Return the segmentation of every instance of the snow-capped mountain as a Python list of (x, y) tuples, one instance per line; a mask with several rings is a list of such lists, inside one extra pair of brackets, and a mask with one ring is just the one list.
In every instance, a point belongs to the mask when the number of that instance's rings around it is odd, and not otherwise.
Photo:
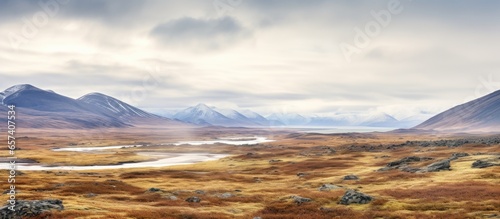
[(41, 127), (62, 128), (67, 127), (74, 128), (111, 127), (124, 127), (128, 125), (119, 120), (115, 119), (110, 115), (97, 113), (93, 111), (93, 106), (83, 102), (48, 91), (43, 90), (28, 84), (24, 84), (11, 87), (2, 92), (2, 105), (15, 105), (17, 109), (17, 114), (20, 114), (19, 119), (19, 123), (20, 127)]
[(252, 121), (260, 125), (266, 126), (270, 125), (269, 119), (268, 121), (264, 116), (263, 116), (257, 113), (250, 110), (243, 110), (239, 112)]
[[(12, 104), (16, 106), (18, 117), (18, 122), (20, 127), (46, 128), (86, 128), (109, 127), (127, 127), (141, 124), (149, 124), (178, 125), (181, 123), (150, 114), (122, 102), (114, 98), (101, 94), (89, 94), (79, 99), (75, 99), (58, 94), (53, 91), (44, 90), (28, 84), (23, 84), (11, 87), (0, 93), (1, 102), (3, 106)], [(5, 107), (1, 107), (0, 111), (5, 112)]]
[(200, 125), (212, 125), (216, 126), (239, 127), (248, 127), (265, 126), (269, 125), (269, 121), (265, 118), (259, 114), (249, 110), (241, 111), (230, 109), (226, 109), (215, 107), (210, 107), (201, 103), (197, 105), (183, 110), (175, 114), (172, 118), (185, 122)]
[(350, 126), (351, 124), (350, 120), (352, 120), (352, 118), (348, 118), (344, 116), (312, 116), (307, 124), (307, 126), (317, 126), (321, 127), (330, 126)]
[(282, 124), (286, 126), (299, 126), (306, 125), (310, 120), (307, 118), (301, 115), (294, 113), (274, 113), (266, 117), (271, 123), (276, 124)]
[(119, 118), (161, 118), (161, 117), (144, 111), (121, 101), (112, 97), (100, 93), (94, 92), (96, 93), (91, 93), (83, 96), (77, 99), (78, 100), (89, 104), (95, 106), (99, 110), (105, 113), (113, 115)]
[(235, 121), (229, 118), (218, 112), (212, 108), (204, 104), (201, 103), (195, 106), (187, 108), (175, 114), (173, 118), (181, 121), (190, 123), (198, 125), (206, 125), (227, 126), (234, 126), (239, 125)]
[[(326, 115), (302, 115), (295, 113), (274, 113), (266, 117), (250, 110), (243, 110), (223, 109), (215, 107), (210, 107), (200, 103), (199, 105), (186, 109), (171, 117), (183, 121), (200, 125), (239, 126), (251, 127), (260, 126), (276, 126), (317, 127), (330, 127), (353, 126), (382, 127), (400, 128), (409, 127), (413, 124), (424, 121), (427, 118), (420, 116), (413, 116), (400, 121), (388, 114), (379, 111), (360, 113), (338, 113)], [(203, 113), (197, 112), (202, 110)]]
[(24, 127), (66, 127), (77, 128), (108, 127), (124, 127), (138, 125), (156, 125), (160, 124), (171, 125), (183, 125), (179, 121), (202, 126), (251, 127), (266, 126), (300, 126), (304, 127), (311, 126), (335, 127), (344, 126), (364, 126), (406, 128), (425, 119), (417, 116), (409, 117), (399, 121), (390, 115), (382, 112), (352, 113), (338, 113), (327, 115), (320, 115), (308, 116), (295, 113), (274, 113), (266, 117), (250, 110), (238, 110), (213, 107), (201, 104), (181, 110), (170, 111), (169, 119), (145, 111), (130, 105), (110, 96), (99, 93), (90, 93), (77, 99), (73, 99), (48, 90), (43, 90), (28, 84), (24, 84), (11, 87), (0, 93), (1, 106), (0, 111), (5, 112), (6, 104), (15, 104), (25, 116), (24, 118), (29, 118), (29, 124), (25, 123)]
[(260, 124), (247, 117), (241, 113), (235, 110), (231, 109), (224, 109), (213, 107), (211, 108), (213, 109), (226, 117), (232, 119), (236, 124), (246, 126), (259, 126)]
[(393, 117), (385, 113), (379, 112), (374, 112), (376, 113), (365, 114), (360, 115), (357, 119), (357, 121), (353, 124), (356, 125), (364, 126), (379, 127), (397, 127), (399, 121)]
[(23, 84), (21, 85), (16, 85), (9, 88), (2, 92), (3, 96), (2, 100), (2, 104), (6, 105), (10, 104), (14, 104), (18, 107), (31, 109), (35, 110), (55, 112), (85, 112), (92, 111), (92, 106), (68, 97), (60, 95), (56, 93), (43, 90), (28, 84)]

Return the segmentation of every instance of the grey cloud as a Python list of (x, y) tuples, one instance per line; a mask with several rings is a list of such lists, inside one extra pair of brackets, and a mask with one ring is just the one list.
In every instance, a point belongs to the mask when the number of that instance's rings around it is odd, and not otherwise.
[(240, 23), (231, 17), (227, 17), (211, 19), (206, 19), (187, 17), (173, 20), (158, 25), (151, 30), (150, 34), (165, 44), (173, 45), (180, 44), (180, 46), (187, 46), (192, 45), (205, 47), (207, 49), (218, 49), (248, 36), (248, 30), (243, 27)]
[(251, 93), (234, 91), (224, 90), (213, 90), (209, 91), (204, 91), (198, 98), (205, 99), (211, 99), (216, 100), (214, 99), (237, 100), (241, 100), (238, 102), (243, 102), (247, 100), (300, 100), (309, 99), (311, 96), (298, 93), (284, 93), (286, 92), (278, 93)]
[(32, 18), (29, 16), (42, 11), (53, 12), (67, 17), (78, 18), (82, 18), (103, 19), (101, 18), (111, 19), (119, 17), (125, 17), (129, 13), (135, 11), (139, 11), (144, 2), (142, 1), (121, 1), (111, 0), (107, 1), (89, 0), (82, 1), (74, 0), (2, 0), (0, 3), (0, 16), (3, 18), (15, 18), (20, 19), (24, 17)]

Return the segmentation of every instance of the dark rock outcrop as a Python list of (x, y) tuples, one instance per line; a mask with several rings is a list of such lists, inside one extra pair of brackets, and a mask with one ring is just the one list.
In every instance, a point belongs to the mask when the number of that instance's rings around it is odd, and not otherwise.
[(195, 190), (195, 193), (200, 195), (204, 195), (205, 193), (205, 191), (203, 190)]
[(451, 157), (448, 159), (453, 160), (455, 160), (459, 158), (464, 157), (471, 156), (467, 153), (461, 152), (457, 153), (453, 153)]
[(344, 205), (355, 204), (366, 204), (372, 201), (373, 199), (374, 198), (370, 196), (360, 192), (358, 192), (354, 190), (347, 190), (343, 197), (341, 199), (339, 203)]
[(406, 166), (399, 169), (404, 172), (415, 173), (421, 171), (421, 169), (414, 167)]
[(310, 174), (307, 173), (300, 172), (296, 174), (299, 178), (305, 177), (306, 176)]
[(347, 175), (342, 179), (347, 180), (359, 180), (359, 177), (355, 175)]
[(450, 167), (450, 160), (446, 159), (446, 160), (439, 161), (431, 164), (426, 167), (423, 171), (428, 172), (436, 172), (444, 170), (451, 170)]
[(429, 157), (428, 157), (408, 156), (410, 157), (405, 157), (399, 160), (388, 163), (386, 166), (378, 170), (379, 171), (386, 171), (395, 169), (399, 169), (405, 172), (411, 172), (413, 173), (419, 171), (420, 169), (412, 167), (406, 166), (411, 163), (424, 161), (433, 160), (433, 158)]
[(11, 211), (9, 208), (9, 205), (0, 208), (0, 218), (5, 219), (16, 219), (27, 218), (37, 216), (41, 214), (49, 212), (52, 210), (64, 210), (63, 202), (60, 200), (38, 200), (28, 201), (18, 200), (15, 205), (14, 208), (15, 211)]
[(473, 163), (472, 164), (472, 168), (485, 168), (495, 166), (500, 166), (500, 157), (499, 157), (495, 159), (491, 159), (477, 160)]
[(414, 156), (411, 156), (400, 159), (401, 160), (391, 162), (387, 164), (387, 167), (394, 167), (399, 166), (410, 163), (424, 161), (431, 160), (434, 158), (426, 157), (420, 157)]
[(186, 202), (197, 203), (201, 202), (201, 199), (199, 197), (193, 196), (191, 197), (190, 197), (185, 200)]
[(163, 191), (161, 189), (152, 187), (153, 188), (150, 188), (146, 191), (149, 192), (158, 192)]

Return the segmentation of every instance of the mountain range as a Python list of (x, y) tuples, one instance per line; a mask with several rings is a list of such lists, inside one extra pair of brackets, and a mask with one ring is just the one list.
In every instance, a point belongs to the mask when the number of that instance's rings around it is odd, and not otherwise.
[(1, 103), (0, 112), (7, 112), (7, 105), (16, 105), (16, 110), (18, 127), (41, 128), (86, 128), (109, 127), (127, 127), (144, 124), (179, 125), (183, 123), (149, 113), (132, 106), (114, 98), (100, 93), (93, 93), (85, 95), (77, 99), (74, 99), (61, 95), (49, 90), (44, 90), (28, 84), (24, 84), (11, 87), (0, 93), (0, 97)]
[(264, 116), (250, 110), (237, 111), (232, 109), (225, 109), (208, 106), (202, 103), (185, 109), (173, 114), (164, 114), (167, 117), (197, 125), (209, 125), (235, 127), (238, 126), (248, 127), (269, 126), (298, 127), (327, 127), (350, 126), (388, 127), (410, 127), (417, 124), (406, 121), (399, 121), (393, 117), (385, 113), (378, 112), (366, 114), (339, 114), (331, 116), (308, 116), (295, 113), (274, 113), (267, 116)]
[[(18, 111), (16, 116), (19, 127), (36, 128), (88, 128), (111, 127), (128, 127), (149, 125), (174, 126), (210, 126), (243, 127), (279, 126), (288, 127), (324, 127), (359, 126), (406, 128), (413, 127), (412, 130), (428, 130), (452, 132), (467, 131), (491, 131), (500, 130), (500, 91), (495, 92), (464, 104), (452, 108), (425, 121), (422, 117), (414, 116), (407, 119), (399, 120), (383, 112), (377, 112), (350, 114), (316, 115), (310, 116), (293, 113), (275, 113), (265, 116), (250, 110), (242, 110), (226, 109), (200, 104), (163, 116), (150, 113), (130, 105), (110, 96), (100, 93), (90, 93), (75, 99), (61, 95), (51, 90), (44, 90), (28, 84), (13, 86), (0, 93), (0, 113), (5, 114), (8, 110), (7, 105), (15, 104)], [(6, 121), (6, 116), (1, 116), (0, 121)]]
[(384, 113), (341, 115), (336, 115), (328, 117), (320, 116), (307, 116), (294, 113), (275, 113), (265, 116), (250, 110), (240, 110), (226, 109), (209, 106), (201, 103), (172, 114), (161, 116), (150, 113), (130, 105), (110, 96), (100, 93), (90, 93), (75, 99), (61, 95), (50, 90), (44, 90), (28, 84), (22, 84), (13, 86), (0, 93), (0, 112), (7, 111), (6, 105), (15, 104), (19, 110), (20, 118), (19, 124), (23, 127), (42, 128), (84, 128), (107, 127), (127, 127), (141, 125), (152, 125), (156, 124), (171, 125), (223, 126), (228, 127), (250, 127), (273, 126), (294, 127), (319, 126), (325, 127), (334, 126), (366, 126), (389, 127), (405, 127), (402, 122)]

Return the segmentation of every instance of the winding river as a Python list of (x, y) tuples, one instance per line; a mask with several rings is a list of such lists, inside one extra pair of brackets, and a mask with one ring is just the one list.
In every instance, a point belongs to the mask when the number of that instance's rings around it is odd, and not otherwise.
[[(229, 156), (229, 154), (197, 153), (173, 153), (151, 152), (138, 152), (137, 155), (149, 156), (157, 159), (153, 161), (149, 161), (111, 165), (76, 166), (48, 166), (40, 164), (26, 163), (18, 163), (16, 167), (17, 170), (96, 170), (109, 169), (132, 168), (144, 168), (191, 164), (206, 161), (217, 160)], [(182, 141), (174, 143), (170, 143), (160, 144), (165, 146), (194, 145), (227, 144), (230, 145), (255, 145), (260, 143), (273, 142), (265, 137), (235, 137), (233, 138), (220, 138), (215, 140), (203, 141)], [(118, 146), (90, 147), (70, 147), (53, 149), (53, 151), (62, 152), (66, 151), (77, 152), (92, 152), (115, 149), (122, 149), (132, 147), (146, 147), (148, 146), (125, 145), (120, 145)], [(0, 169), (8, 169), (8, 163), (0, 163)]]

